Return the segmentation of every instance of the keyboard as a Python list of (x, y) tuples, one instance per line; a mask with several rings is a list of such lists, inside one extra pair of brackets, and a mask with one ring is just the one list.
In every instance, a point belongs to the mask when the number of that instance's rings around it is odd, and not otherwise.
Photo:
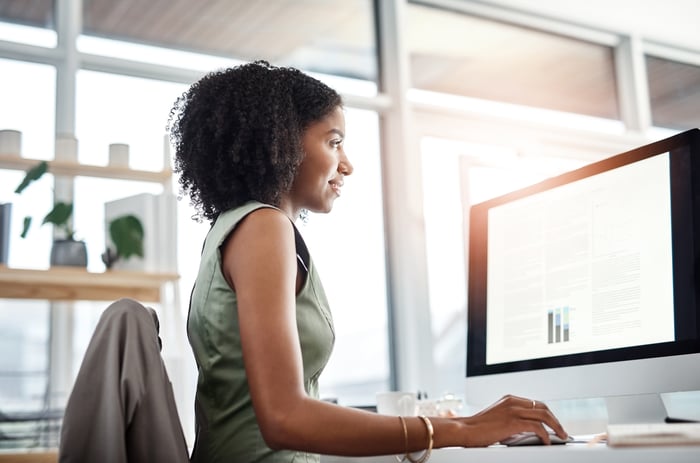
[(608, 425), (607, 432), (607, 441), (609, 446), (650, 446), (673, 445), (700, 445), (700, 423), (636, 423), (632, 424), (615, 424)]

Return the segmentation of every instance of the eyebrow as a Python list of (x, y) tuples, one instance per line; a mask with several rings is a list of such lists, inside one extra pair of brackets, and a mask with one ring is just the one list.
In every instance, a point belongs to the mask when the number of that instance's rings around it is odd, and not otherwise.
[(344, 133), (340, 130), (336, 128), (332, 128), (334, 129), (330, 129), (327, 133), (332, 134), (330, 133), (334, 133), (343, 138), (345, 137)]

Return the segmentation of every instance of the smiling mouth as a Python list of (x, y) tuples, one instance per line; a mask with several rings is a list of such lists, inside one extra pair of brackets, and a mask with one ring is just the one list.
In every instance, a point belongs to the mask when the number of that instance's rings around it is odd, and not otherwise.
[(333, 191), (339, 196), (341, 195), (341, 189), (343, 185), (343, 183), (341, 182), (329, 182), (330, 185)]

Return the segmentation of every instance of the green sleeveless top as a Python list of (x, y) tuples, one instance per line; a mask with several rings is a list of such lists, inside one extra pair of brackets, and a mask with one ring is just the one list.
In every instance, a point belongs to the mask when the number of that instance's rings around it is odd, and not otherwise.
[[(205, 240), (198, 274), (191, 296), (187, 327), (188, 336), (198, 368), (198, 381), (195, 404), (196, 426), (196, 438), (191, 461), (204, 463), (227, 462), (251, 463), (256, 462), (320, 462), (320, 455), (289, 451), (275, 451), (267, 447), (262, 437), (252, 404), (242, 354), (236, 295), (229, 286), (222, 274), (221, 245), (241, 220), (256, 209), (271, 206), (257, 202), (250, 202), (221, 214), (214, 223)], [(306, 257), (304, 264), (309, 271), (301, 290), (296, 298), (296, 319), (303, 360), (305, 390), (310, 397), (318, 398), (318, 379), (329, 358), (335, 338), (333, 324), (327, 300), (319, 278), (301, 237), (295, 227), (298, 256)]]

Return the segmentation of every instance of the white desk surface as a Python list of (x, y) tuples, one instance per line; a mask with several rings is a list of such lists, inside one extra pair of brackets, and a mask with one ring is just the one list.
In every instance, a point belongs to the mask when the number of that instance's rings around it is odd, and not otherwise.
[[(434, 450), (427, 463), (629, 463), (700, 463), (700, 445), (688, 446), (609, 447), (604, 443), (572, 443), (565, 445), (509, 447), (501, 446), (493, 446), (486, 448), (449, 448)], [(563, 401), (549, 404), (569, 432), (576, 437), (583, 438), (602, 432), (606, 429), (607, 419), (604, 400)], [(664, 400), (669, 416), (678, 417), (700, 421), (700, 391), (664, 394)], [(321, 456), (321, 463), (396, 463), (395, 457), (391, 455), (378, 457), (351, 457)]]
[[(485, 448), (449, 448), (434, 450), (428, 462), (433, 463), (526, 463), (613, 463), (700, 463), (700, 446), (670, 447), (639, 447), (611, 448), (603, 444), (590, 445), (586, 444), (568, 444), (567, 445), (545, 446), (510, 447), (497, 446)], [(395, 456), (369, 457), (344, 457), (322, 456), (321, 463), (396, 463)]]

